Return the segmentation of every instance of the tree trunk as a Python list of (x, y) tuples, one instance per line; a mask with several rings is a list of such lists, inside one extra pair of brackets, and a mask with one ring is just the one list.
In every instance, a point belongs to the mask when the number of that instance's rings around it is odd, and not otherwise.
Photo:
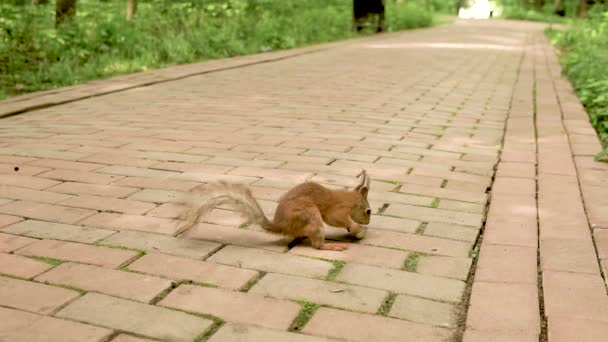
[(581, 17), (585, 17), (587, 12), (587, 0), (580, 0), (579, 9), (579, 16)]
[(543, 7), (545, 2), (544, 0), (535, 0), (535, 6), (536, 10), (541, 11)]
[(48, 0), (32, 0), (32, 4), (34, 5), (47, 4), (48, 2)]
[(126, 19), (129, 21), (131, 21), (134, 17), (136, 13), (137, 9), (137, 0), (127, 0), (127, 4)]
[(563, 16), (561, 17), (565, 16), (565, 10), (564, 5), (562, 0), (554, 0), (554, 4), (553, 13), (556, 15)]
[(74, 16), (76, 12), (76, 4), (77, 0), (56, 0), (56, 7), (55, 26), (58, 26), (66, 20)]

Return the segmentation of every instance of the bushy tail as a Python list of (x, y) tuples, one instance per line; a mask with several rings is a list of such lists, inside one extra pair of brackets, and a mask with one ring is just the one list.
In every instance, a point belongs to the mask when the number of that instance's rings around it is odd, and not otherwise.
[(246, 216), (248, 223), (254, 223), (259, 225), (266, 230), (277, 233), (280, 232), (280, 228), (273, 224), (265, 215), (259, 204), (253, 196), (249, 188), (240, 184), (231, 184), (224, 182), (208, 183), (201, 188), (197, 188), (185, 197), (183, 201), (187, 207), (180, 217), (184, 222), (178, 229), (177, 234), (186, 230), (193, 226), (197, 222), (198, 218), (207, 214), (215, 207), (226, 204), (231, 206)]

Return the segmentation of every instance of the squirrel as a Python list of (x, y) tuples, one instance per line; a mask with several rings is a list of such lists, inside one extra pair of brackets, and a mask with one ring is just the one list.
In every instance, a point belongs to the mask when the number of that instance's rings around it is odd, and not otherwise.
[(247, 223), (256, 223), (268, 232), (285, 235), (297, 238), (308, 237), (315, 249), (341, 251), (347, 249), (347, 245), (339, 243), (325, 243), (323, 223), (336, 227), (345, 228), (358, 239), (362, 239), (366, 232), (363, 226), (369, 224), (371, 217), (371, 210), (367, 198), (370, 186), (370, 179), (364, 169), (358, 177), (362, 177), (360, 184), (352, 190), (332, 190), (314, 182), (301, 183), (288, 191), (280, 198), (272, 221), (267, 218), (259, 204), (253, 196), (251, 191), (246, 185), (221, 182), (209, 183), (201, 187), (193, 189), (183, 201), (188, 207), (180, 217), (184, 222), (178, 229), (177, 234), (193, 226), (199, 218), (207, 213), (217, 206), (227, 204), (232, 206), (247, 217)]

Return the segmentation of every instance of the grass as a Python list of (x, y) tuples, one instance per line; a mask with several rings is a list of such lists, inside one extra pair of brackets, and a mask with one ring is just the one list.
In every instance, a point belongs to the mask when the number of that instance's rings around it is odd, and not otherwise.
[(419, 235), (423, 235), (425, 230), (428, 225), (428, 223), (426, 222), (422, 222), (417, 228), (415, 232), (415, 234)]
[(337, 276), (341, 271), (345, 265), (346, 264), (344, 261), (334, 260), (331, 262), (334, 264), (334, 268), (331, 270), (329, 272), (326, 278), (326, 280), (335, 280)]
[(321, 305), (315, 303), (309, 302), (301, 302), (302, 307), (299, 313), (292, 323), (288, 330), (294, 332), (300, 331), (304, 326), (309, 321)]
[(565, 30), (548, 29), (546, 32), (549, 38), (560, 50), (560, 61), (563, 67), (563, 71), (570, 80), (590, 119), (591, 123), (597, 132), (604, 149), (596, 154), (596, 160), (605, 159), (608, 155), (608, 6), (603, 7), (595, 5), (588, 14), (588, 18), (577, 22)]
[(63, 263), (65, 261), (61, 260), (52, 258), (45, 257), (33, 256), (31, 258), (41, 261), (54, 266), (57, 266)]
[[(129, 22), (124, 18), (125, 6), (123, 1), (80, 0), (77, 4), (77, 16), (69, 23), (54, 29), (54, 0), (45, 5), (31, 5), (29, 1), (12, 0), (0, 2), (0, 99), (35, 91), (83, 83), (90, 80), (210, 59), (292, 48), (313, 44), (351, 38), (358, 35), (351, 31), (352, 0), (208, 0), (204, 1), (168, 0), (140, 0), (135, 20)], [(386, 27), (388, 31), (430, 26), (434, 24), (432, 10), (424, 7), (425, 1), (413, 0), (406, 3), (387, 2)], [(369, 34), (371, 29), (360, 34)]]
[(268, 273), (261, 271), (260, 271), (244, 285), (238, 290), (241, 292), (247, 292)]
[(404, 261), (403, 268), (403, 270), (410, 272), (416, 272), (417, 267), (419, 260), (420, 257), (423, 256), (423, 253), (415, 252), (411, 252), (408, 256)]
[(134, 248), (117, 245), (108, 244), (104, 243), (96, 243), (95, 245), (97, 246), (123, 250), (136, 252), (142, 255), (146, 255), (146, 251), (141, 249)]
[(383, 303), (379, 309), (378, 308), (377, 314), (383, 316), (387, 316), (389, 312), (397, 297), (397, 293), (389, 292)]

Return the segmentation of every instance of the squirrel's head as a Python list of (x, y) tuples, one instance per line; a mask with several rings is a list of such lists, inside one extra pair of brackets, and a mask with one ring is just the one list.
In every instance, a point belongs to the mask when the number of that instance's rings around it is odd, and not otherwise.
[(367, 198), (370, 186), (370, 179), (365, 170), (364, 169), (360, 176), (362, 176), (362, 180), (360, 184), (353, 190), (360, 194), (360, 198), (358, 202), (354, 206), (351, 211), (351, 216), (354, 221), (362, 225), (366, 225), (369, 224), (371, 217), (371, 209)]

